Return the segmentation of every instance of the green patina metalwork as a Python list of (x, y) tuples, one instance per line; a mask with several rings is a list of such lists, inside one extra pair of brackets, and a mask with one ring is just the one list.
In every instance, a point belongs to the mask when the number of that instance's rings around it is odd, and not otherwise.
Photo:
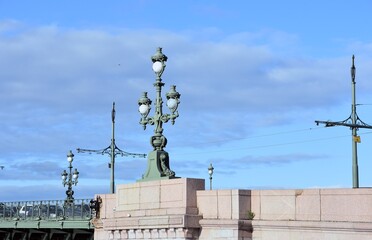
[(74, 192), (72, 189), (73, 184), (74, 185), (76, 186), (78, 182), (78, 179), (79, 173), (75, 167), (75, 169), (73, 173), (72, 170), (72, 164), (74, 155), (71, 150), (70, 150), (68, 154), (67, 155), (67, 159), (69, 163), (69, 173), (64, 170), (61, 174), (62, 179), (62, 183), (65, 188), (66, 184), (68, 187), (67, 191), (66, 192), (66, 203), (71, 202), (73, 202), (74, 198), (73, 196)]
[(65, 200), (22, 201), (18, 202), (0, 202), (0, 229), (79, 229), (95, 229), (91, 221), (94, 216), (95, 212), (94, 208), (91, 206), (93, 199), (74, 199), (67, 205)]
[(351, 114), (348, 118), (342, 121), (321, 121), (317, 120), (314, 122), (318, 125), (321, 124), (325, 124), (325, 127), (342, 126), (349, 127), (352, 131), (352, 182), (353, 188), (359, 188), (359, 177), (358, 162), (357, 149), (357, 145), (360, 141), (360, 137), (357, 135), (357, 131), (361, 128), (372, 129), (372, 126), (362, 121), (359, 117), (356, 111), (356, 106), (361, 104), (356, 104), (356, 100), (355, 87), (356, 83), (355, 78), (356, 70), (354, 62), (355, 57), (353, 54), (352, 59), (351, 73), (352, 91), (352, 95)]
[(166, 66), (167, 56), (162, 53), (162, 48), (158, 48), (156, 53), (151, 58), (153, 65), (153, 69), (156, 75), (156, 79), (154, 86), (156, 90), (155, 111), (153, 117), (147, 117), (151, 109), (151, 105), (152, 101), (147, 97), (147, 92), (144, 92), (138, 101), (139, 107), (139, 111), (142, 116), (140, 120), (140, 123), (145, 130), (147, 124), (154, 125), (154, 135), (149, 139), (153, 149), (148, 155), (147, 168), (141, 179), (137, 181), (145, 181), (154, 180), (175, 178), (175, 172), (170, 169), (169, 160), (169, 154), (164, 149), (167, 143), (167, 139), (163, 134), (163, 124), (170, 120), (173, 125), (176, 119), (179, 115), (177, 110), (179, 103), (180, 94), (176, 90), (176, 86), (172, 85), (169, 92), (166, 93), (167, 105), (171, 113), (167, 114), (163, 114), (163, 101), (161, 95), (161, 91), (164, 84), (161, 78), (162, 75)]
[(115, 118), (116, 114), (115, 107), (115, 102), (113, 102), (112, 113), (111, 111), (112, 123), (112, 133), (111, 144), (107, 147), (103, 149), (97, 150), (93, 150), (87, 149), (77, 148), (78, 153), (96, 153), (102, 155), (106, 154), (109, 155), (111, 160), (109, 164), (109, 167), (111, 171), (110, 182), (110, 193), (115, 193), (115, 162), (116, 156), (126, 157), (127, 156), (138, 157), (145, 158), (147, 154), (132, 153), (124, 151), (117, 146), (115, 142)]

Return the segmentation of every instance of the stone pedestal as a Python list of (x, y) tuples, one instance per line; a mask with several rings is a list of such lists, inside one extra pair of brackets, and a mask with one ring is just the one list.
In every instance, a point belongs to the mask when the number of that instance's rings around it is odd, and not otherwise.
[(200, 232), (200, 228), (199, 221), (202, 217), (198, 214), (196, 194), (197, 190), (204, 190), (205, 186), (205, 179), (199, 179), (177, 178), (179, 179), (159, 180), (133, 183), (133, 184), (118, 185), (116, 196), (112, 195), (100, 195), (103, 202), (100, 213), (100, 218), (95, 220), (95, 235), (94, 239), (135, 239), (198, 239)]

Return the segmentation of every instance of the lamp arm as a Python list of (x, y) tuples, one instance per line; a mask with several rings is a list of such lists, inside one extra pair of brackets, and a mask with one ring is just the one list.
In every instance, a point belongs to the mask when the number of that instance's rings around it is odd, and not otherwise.
[(143, 126), (143, 127), (145, 131), (146, 127), (147, 124), (154, 125), (154, 121), (155, 122), (153, 117), (147, 117), (149, 118), (145, 117), (143, 117), (141, 118), (139, 123)]
[(161, 121), (164, 123), (168, 122), (170, 119), (173, 126), (175, 122), (175, 120), (179, 115), (178, 111), (173, 112), (175, 113), (169, 114), (165, 114), (161, 116)]

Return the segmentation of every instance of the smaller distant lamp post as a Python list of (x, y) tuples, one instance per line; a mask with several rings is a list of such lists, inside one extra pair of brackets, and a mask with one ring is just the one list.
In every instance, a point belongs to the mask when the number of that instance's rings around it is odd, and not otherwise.
[(209, 177), (210, 181), (210, 190), (212, 190), (212, 177), (214, 169), (213, 165), (212, 167), (212, 162), (208, 168)]
[(72, 185), (74, 185), (76, 186), (78, 182), (79, 173), (75, 167), (75, 169), (72, 173), (72, 164), (74, 155), (70, 150), (68, 154), (67, 155), (67, 160), (69, 163), (69, 173), (65, 172), (67, 171), (65, 170), (61, 173), (62, 183), (64, 187), (66, 186), (67, 184), (68, 188), (66, 192), (67, 197), (66, 198), (65, 203), (68, 204), (73, 202), (74, 198), (73, 196), (74, 192), (72, 189)]

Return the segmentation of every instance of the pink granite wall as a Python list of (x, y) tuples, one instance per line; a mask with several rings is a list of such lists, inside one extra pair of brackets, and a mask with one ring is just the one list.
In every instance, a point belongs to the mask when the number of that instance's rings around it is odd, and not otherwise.
[(95, 239), (193, 239), (205, 240), (209, 239), (228, 240), (236, 239), (243, 240), (295, 240), (299, 239), (334, 240), (363, 240), (372, 239), (372, 189), (367, 188), (359, 189), (308, 189), (286, 190), (204, 190), (204, 180), (198, 179), (174, 179), (128, 184), (117, 186), (117, 193), (101, 195), (102, 201), (99, 218), (93, 220), (95, 228)]
[(251, 210), (256, 215), (255, 219), (264, 220), (280, 220), (303, 221), (329, 221), (352, 222), (372, 222), (372, 189), (363, 189), (314, 189), (292, 190), (252, 190), (252, 205)]
[(361, 240), (372, 239), (372, 189), (305, 189), (301, 190), (252, 190), (251, 203), (251, 211), (255, 213), (255, 217), (252, 223), (253, 232), (252, 236), (254, 240), (299, 239), (306, 239), (327, 240), (331, 239), (344, 240)]

